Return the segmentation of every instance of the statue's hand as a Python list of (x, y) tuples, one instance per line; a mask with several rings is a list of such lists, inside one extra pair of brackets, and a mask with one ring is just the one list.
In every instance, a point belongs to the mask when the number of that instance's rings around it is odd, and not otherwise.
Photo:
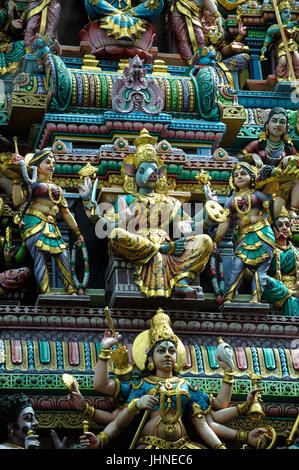
[(220, 33), (223, 33), (222, 18), (221, 16), (220, 16), (216, 18), (215, 23), (217, 26)]
[(78, 185), (78, 190), (82, 200), (87, 201), (88, 201), (91, 199), (92, 191), (92, 183), (90, 178), (86, 177), (84, 177), (84, 181), (83, 185)]
[(252, 390), (248, 393), (247, 398), (247, 402), (248, 406), (252, 406), (250, 405), (252, 404), (254, 400), (255, 394), (261, 391), (263, 391), (263, 388), (257, 388)]
[[(176, 255), (180, 255), (183, 251), (185, 247), (186, 241), (184, 237), (182, 237), (174, 242), (175, 248), (174, 252), (171, 254)], [(171, 249), (171, 244), (169, 243), (167, 243), (160, 246), (159, 251), (163, 254), (167, 254)]]
[(244, 24), (241, 20), (238, 25), (238, 33), (244, 37), (246, 36), (247, 30), (246, 26), (244, 26)]
[(50, 432), (50, 434), (52, 438), (54, 445), (55, 449), (66, 449), (67, 447), (66, 443), (67, 439), (67, 436), (64, 436), (63, 440), (60, 439), (57, 434), (55, 430), (53, 429), (51, 429)]
[(12, 21), (12, 25), (14, 29), (15, 28), (17, 30), (21, 30), (23, 27), (23, 23), (22, 19), (16, 19)]
[(193, 221), (190, 219), (191, 220), (187, 220), (179, 221), (178, 224), (178, 228), (182, 233), (184, 236), (188, 236), (191, 232), (192, 234), (192, 225)]
[(101, 343), (103, 349), (109, 349), (118, 342), (118, 341), (121, 337), (121, 335), (117, 332), (116, 331), (115, 336), (112, 335), (110, 331), (105, 331), (105, 333)]
[(25, 446), (24, 444), (25, 449), (34, 448), (38, 448), (40, 447), (40, 443), (38, 439), (39, 436), (36, 434), (32, 434), (30, 435), (25, 437)]
[(82, 436), (79, 437), (79, 441), (81, 446), (87, 449), (97, 449), (99, 446), (99, 440), (93, 433), (89, 432), (85, 432)]
[(175, 244), (175, 249), (174, 253), (175, 255), (179, 255), (183, 252), (185, 247), (186, 241), (184, 237), (182, 237), (174, 242)]
[(74, 408), (80, 411), (83, 411), (85, 408), (85, 402), (84, 398), (80, 392), (76, 384), (77, 383), (73, 383), (73, 389), (74, 389), (68, 397), (68, 399)]
[(151, 395), (145, 395), (138, 399), (137, 406), (140, 410), (145, 409), (152, 411), (155, 406), (159, 404), (159, 400), (158, 398)]
[(249, 444), (254, 447), (256, 447), (259, 440), (260, 438), (260, 448), (262, 448), (266, 445), (267, 441), (267, 430), (263, 428), (259, 428), (251, 430), (248, 436), (248, 444)]
[(229, 372), (233, 372), (233, 368), (227, 363), (224, 361), (218, 358), (220, 357), (216, 356), (216, 360), (219, 365), (222, 369), (227, 371)]
[(261, 158), (258, 154), (254, 153), (253, 153), (251, 157), (254, 163), (254, 164), (257, 168), (261, 168), (263, 166), (263, 162)]
[(128, 206), (124, 198), (121, 197), (118, 202), (118, 208), (119, 216), (122, 221), (130, 221), (136, 214), (135, 210), (131, 211), (131, 210)]

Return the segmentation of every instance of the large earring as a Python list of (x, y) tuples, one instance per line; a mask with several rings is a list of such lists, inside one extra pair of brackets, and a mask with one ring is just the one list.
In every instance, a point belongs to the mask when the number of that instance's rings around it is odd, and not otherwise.
[(176, 373), (177, 372), (179, 371), (179, 367), (177, 362), (176, 361), (174, 369)]
[(154, 369), (154, 362), (151, 360), (149, 360), (148, 365), (148, 367), (147, 365), (149, 371), (153, 371)]

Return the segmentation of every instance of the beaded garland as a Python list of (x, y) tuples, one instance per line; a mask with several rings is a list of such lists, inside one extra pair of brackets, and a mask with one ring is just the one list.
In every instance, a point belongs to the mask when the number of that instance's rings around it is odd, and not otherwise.
[(89, 269), (89, 263), (88, 254), (86, 246), (84, 242), (81, 243), (81, 248), (83, 257), (84, 265), (84, 274), (83, 281), (80, 283), (77, 277), (76, 272), (76, 263), (77, 247), (75, 244), (73, 247), (71, 255), (71, 270), (73, 278), (75, 284), (78, 289), (85, 289), (88, 283), (89, 279), (90, 270)]
[(216, 301), (219, 305), (222, 303), (224, 291), (224, 273), (222, 259), (219, 249), (213, 248), (210, 259), (210, 272), (212, 279), (212, 284), (216, 297)]

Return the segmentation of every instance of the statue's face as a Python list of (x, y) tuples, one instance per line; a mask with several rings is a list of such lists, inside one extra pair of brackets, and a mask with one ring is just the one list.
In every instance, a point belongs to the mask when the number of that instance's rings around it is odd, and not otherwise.
[(153, 162), (142, 162), (139, 166), (137, 170), (135, 175), (135, 179), (136, 183), (139, 188), (154, 188), (156, 185), (158, 181), (159, 176), (159, 172), (157, 164)]
[(38, 423), (37, 419), (36, 421), (35, 413), (32, 407), (28, 406), (21, 411), (17, 420), (17, 422), (14, 428), (13, 429), (13, 434), (14, 438), (20, 440), (20, 441), (24, 441), (27, 434), (29, 430), (33, 430), (34, 431)]
[(39, 165), (38, 168), (38, 172), (46, 176), (52, 176), (55, 166), (55, 160), (54, 158), (49, 156), (50, 157), (45, 158)]
[(285, 23), (286, 23), (291, 21), (292, 14), (290, 9), (288, 8), (286, 8), (282, 10), (280, 14), (282, 22)]
[(291, 223), (288, 217), (280, 217), (276, 219), (276, 224), (279, 230), (280, 234), (282, 234), (285, 239), (286, 239), (290, 238), (291, 234)]
[(277, 113), (272, 116), (267, 124), (268, 132), (269, 130), (269, 136), (271, 140), (271, 136), (276, 137), (280, 137), (286, 132), (287, 126), (287, 120), (286, 116), (282, 113)]
[(165, 340), (161, 342), (155, 347), (153, 355), (153, 361), (157, 370), (166, 371), (173, 370), (175, 366), (176, 362), (177, 354), (177, 350), (174, 344), (170, 341)]
[(250, 186), (250, 176), (246, 169), (244, 167), (240, 166), (241, 167), (237, 167), (234, 171), (233, 178), (235, 186), (240, 190), (245, 189)]

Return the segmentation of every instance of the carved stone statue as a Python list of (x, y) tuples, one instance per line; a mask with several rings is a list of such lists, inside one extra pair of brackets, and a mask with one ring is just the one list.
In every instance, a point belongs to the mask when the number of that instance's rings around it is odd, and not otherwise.
[(154, 19), (162, 12), (164, 4), (164, 0), (146, 0), (133, 7), (131, 0), (85, 0), (85, 7), (91, 22), (78, 34), (80, 38), (89, 42), (93, 48), (91, 52), (97, 56), (110, 55), (118, 55), (121, 57), (133, 57), (137, 54), (141, 57), (150, 60), (151, 56), (148, 52), (155, 38), (155, 30), (151, 24)]
[(206, 43), (200, 16), (202, 11), (204, 8), (209, 11), (212, 17), (215, 18), (215, 22), (221, 35), (223, 34), (222, 19), (221, 15), (218, 10), (214, 0), (203, 0), (197, 1), (191, 0), (174, 0), (170, 10), (170, 24), (173, 34), (176, 39), (179, 51), (183, 59), (189, 64), (191, 60), (198, 48), (206, 47)]
[[(265, 54), (270, 44), (273, 44), (275, 49), (275, 75), (280, 79), (289, 80), (293, 80), (293, 78), (299, 78), (299, 61), (298, 38), (299, 30), (298, 25), (298, 21), (291, 21), (292, 14), (289, 2), (288, 0), (281, 0), (278, 4), (278, 8), (286, 39), (286, 46), (283, 40), (280, 29), (279, 24), (275, 24), (270, 26), (267, 31), (262, 50), (261, 60), (265, 60)], [(295, 77), (292, 76), (287, 58), (286, 47), (287, 47), (291, 57), (292, 65)]]
[(24, 42), (28, 52), (31, 52), (31, 48), (32, 44), (35, 39), (37, 34), (43, 35), (48, 35), (53, 40), (55, 39), (55, 35), (59, 22), (61, 9), (60, 0), (28, 0), (28, 5), (22, 17), (23, 22), (26, 23)]
[(124, 77), (115, 80), (111, 91), (112, 97), (112, 108), (117, 112), (122, 112), (127, 113), (133, 111), (140, 111), (149, 114), (158, 114), (163, 110), (164, 104), (164, 97), (160, 88), (153, 79), (146, 79), (146, 70), (142, 68), (143, 62), (137, 55), (133, 59), (129, 59), (129, 67), (125, 67), (123, 73)]
[[(286, 110), (282, 108), (276, 107), (270, 110), (264, 125), (264, 131), (258, 137), (258, 139), (253, 141), (246, 145), (242, 151), (240, 158), (250, 163), (254, 163), (255, 166), (261, 169), (266, 166), (269, 171), (273, 168), (279, 167), (283, 171), (289, 165), (294, 166), (298, 166), (298, 153), (290, 137), (287, 133), (288, 125), (288, 116)], [(288, 203), (290, 211), (290, 215), (294, 218), (298, 218), (299, 208), (299, 183), (293, 175), (290, 179), (291, 184), (289, 189), (279, 193)], [(271, 187), (265, 187), (263, 191), (266, 193), (276, 192), (275, 188)]]
[[(212, 239), (207, 235), (200, 235), (188, 236), (191, 231), (191, 227), (202, 221), (196, 221), (196, 215), (193, 220), (185, 213), (179, 200), (167, 194), (168, 188), (166, 177), (166, 169), (163, 160), (159, 158), (154, 147), (156, 140), (144, 129), (136, 140), (136, 151), (124, 159), (122, 170), (124, 181), (123, 187), (127, 193), (125, 197), (120, 197), (118, 203), (100, 217), (100, 227), (108, 226), (109, 240), (110, 247), (113, 253), (133, 263), (135, 267), (136, 284), (144, 295), (148, 297), (170, 297), (173, 291), (182, 296), (196, 298), (196, 291), (190, 286), (195, 278), (205, 267), (212, 249)], [(80, 191), (86, 205), (90, 199), (91, 187), (87, 183)], [(170, 226), (174, 227), (175, 238), (171, 239)]]
[(24, 43), (21, 37), (18, 37), (18, 32), (22, 31), (22, 20), (18, 18), (14, 18), (13, 12), (15, 11), (15, 5), (13, 2), (9, 2), (8, 8), (5, 8), (4, 1), (0, 0), (0, 76), (4, 75), (8, 73), (13, 73), (18, 70), (21, 58), (25, 53)]
[[(108, 366), (112, 346), (118, 341), (119, 333), (113, 337), (107, 332), (102, 341), (100, 354), (95, 373), (94, 382), (95, 389), (101, 393), (111, 396), (113, 395), (124, 400), (124, 406), (113, 422), (97, 437), (87, 432), (79, 439), (82, 446), (89, 448), (98, 448), (126, 429), (138, 413), (143, 412), (142, 419), (129, 448), (132, 449), (202, 449), (206, 448), (227, 449), (222, 440), (247, 442), (254, 447), (259, 446), (264, 447), (267, 441), (264, 428), (253, 429), (249, 432), (231, 429), (223, 424), (248, 411), (256, 393), (260, 389), (253, 390), (249, 393), (245, 402), (236, 406), (229, 406), (233, 381), (233, 371), (225, 356), (221, 353), (217, 359), (224, 370), (224, 378), (217, 396), (210, 395), (193, 386), (181, 375), (186, 358), (185, 348), (180, 340), (173, 332), (170, 319), (160, 308), (150, 321), (150, 329), (143, 331), (134, 340), (132, 352), (136, 366), (142, 374), (140, 378), (122, 381), (108, 378)], [(202, 439), (204, 445), (192, 441), (187, 434), (182, 417), (188, 418), (197, 435)]]
[(25, 395), (20, 393), (15, 395), (3, 396), (0, 399), (0, 449), (22, 449), (39, 448), (40, 444), (36, 430), (38, 422), (37, 422), (33, 408), (29, 398)]

